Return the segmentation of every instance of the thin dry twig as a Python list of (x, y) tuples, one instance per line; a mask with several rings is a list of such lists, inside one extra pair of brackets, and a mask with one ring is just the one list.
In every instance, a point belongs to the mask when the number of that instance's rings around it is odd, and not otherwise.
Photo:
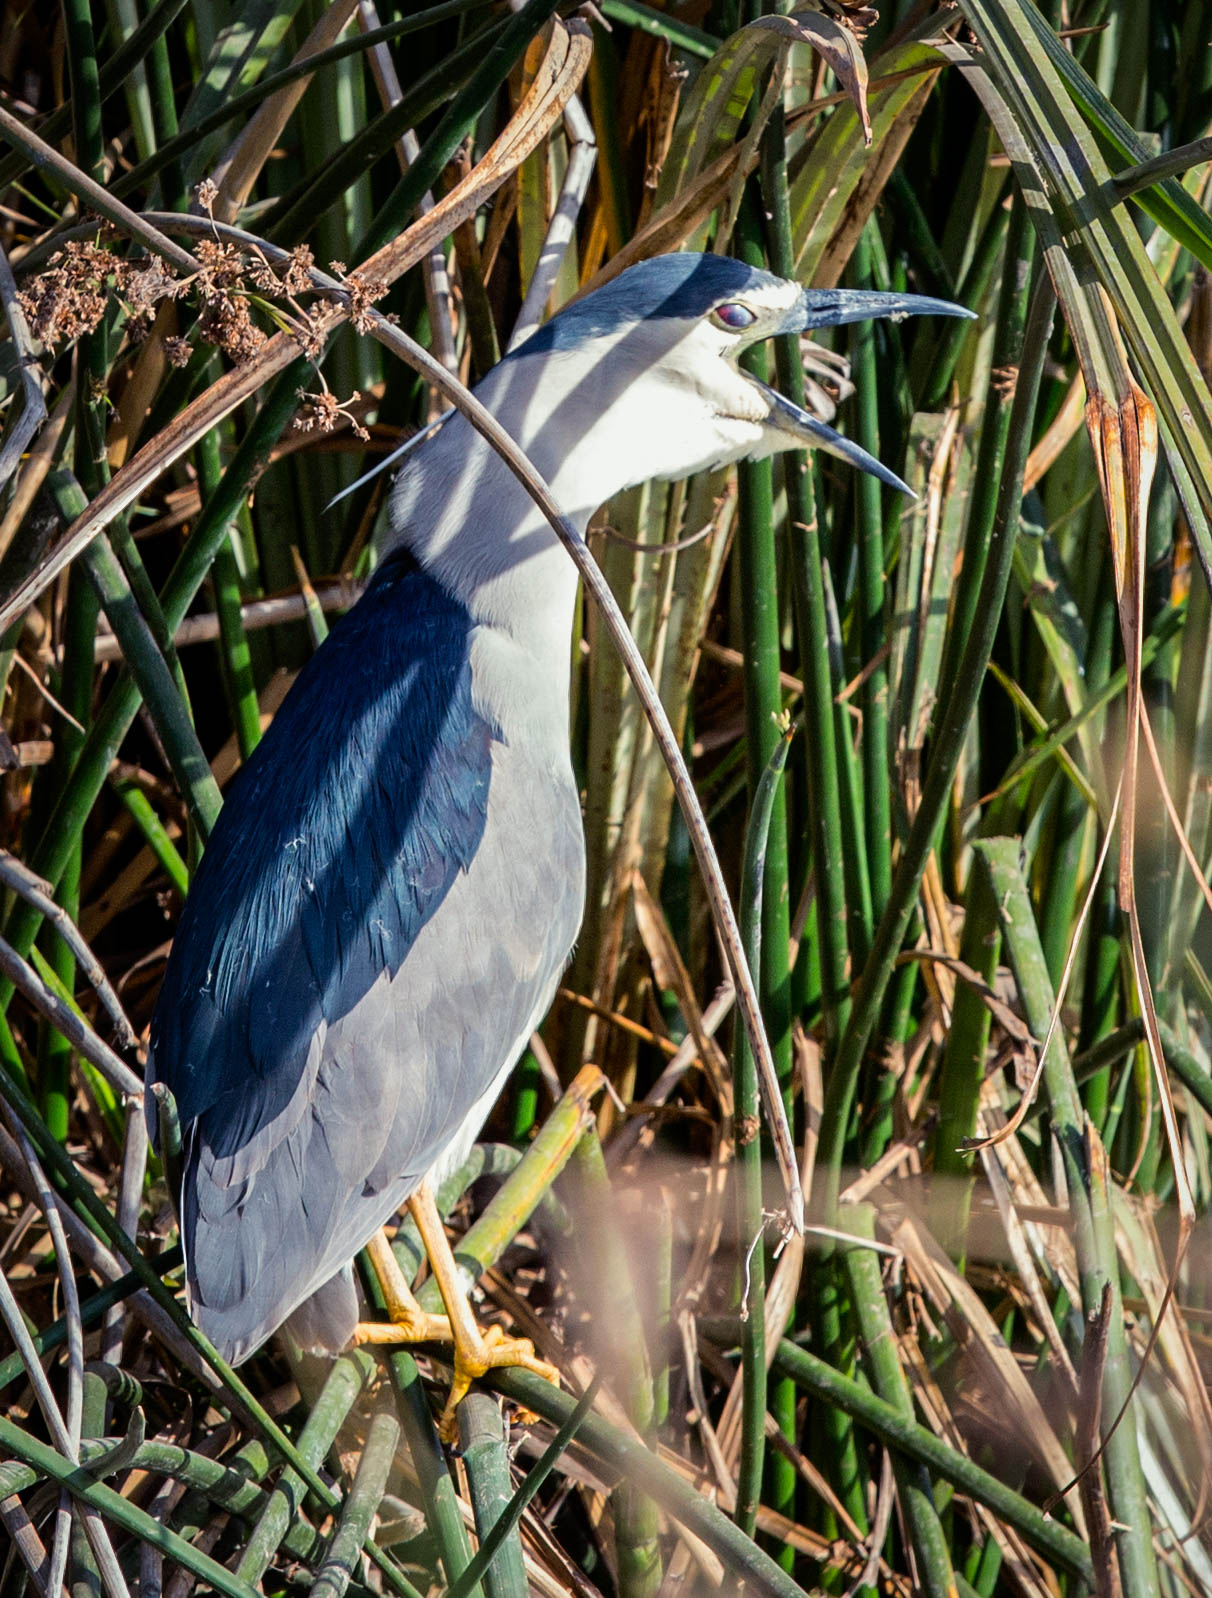
[(44, 982), (34, 969), (4, 940), (0, 938), (0, 970), (26, 998), (105, 1078), (122, 1095), (140, 1095), (143, 1090), (142, 1082), (110, 1047), (55, 993)]
[(1079, 1463), (1079, 1480), (1089, 1531), (1098, 1598), (1119, 1598), (1122, 1590), (1116, 1545), (1103, 1488), (1100, 1469), (1102, 1394), (1113, 1300), (1112, 1286), (1108, 1281), (1103, 1287), (1099, 1308), (1087, 1316), (1081, 1375), (1078, 1424), (1074, 1442), (1075, 1457)]
[(13, 855), (0, 849), (0, 880), (39, 911), (51, 924), (67, 946), (94, 989), (113, 1023), (120, 1042), (124, 1048), (134, 1048), (138, 1041), (136, 1032), (103, 968), (73, 920), (53, 898), (53, 889)]
[(0, 488), (12, 476), (29, 444), (47, 419), (47, 410), (39, 375), (39, 368), (32, 350), (32, 335), (21, 304), (7, 254), (0, 244), (0, 299), (8, 324), (24, 399), (21, 411), (0, 451)]

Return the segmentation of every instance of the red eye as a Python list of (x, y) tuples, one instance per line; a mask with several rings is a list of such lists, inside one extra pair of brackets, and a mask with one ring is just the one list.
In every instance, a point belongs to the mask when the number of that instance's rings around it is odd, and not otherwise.
[(736, 302), (730, 302), (717, 307), (714, 313), (717, 320), (729, 329), (740, 330), (750, 327), (757, 319), (756, 314), (746, 305)]

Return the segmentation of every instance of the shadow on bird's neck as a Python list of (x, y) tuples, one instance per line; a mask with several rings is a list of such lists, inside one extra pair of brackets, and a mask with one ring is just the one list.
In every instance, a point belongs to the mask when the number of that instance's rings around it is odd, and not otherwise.
[[(538, 657), (567, 665), (578, 577), (575, 567), (544, 515), (501, 459), (462, 417), (455, 417), (414, 455), (393, 487), (384, 550), (405, 544), (421, 565), (466, 608), (475, 622), (503, 630)], [(566, 514), (583, 533), (595, 506), (561, 503)]]
[[(756, 404), (754, 387), (721, 360), (712, 366), (717, 394), (707, 395), (677, 357), (688, 335), (675, 324), (627, 323), (566, 347), (521, 348), (501, 362), (476, 388), (477, 396), (528, 455), (566, 515), (583, 533), (593, 512), (618, 491), (656, 477), (675, 477), (745, 452), (761, 437), (760, 419), (742, 420), (728, 413)], [(416, 449), (393, 488), (387, 544), (405, 542), (421, 563), (481, 622), (507, 630), (541, 655), (553, 649), (566, 661), (577, 581), (575, 568), (546, 519), (506, 465), (461, 415)]]

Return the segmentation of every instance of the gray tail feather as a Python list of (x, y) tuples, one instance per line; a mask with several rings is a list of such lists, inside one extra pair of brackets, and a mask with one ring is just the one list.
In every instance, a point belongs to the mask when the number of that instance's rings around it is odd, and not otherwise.
[(335, 1354), (349, 1346), (359, 1319), (359, 1305), (351, 1262), (319, 1288), (292, 1312), (284, 1324), (284, 1329), (305, 1353)]

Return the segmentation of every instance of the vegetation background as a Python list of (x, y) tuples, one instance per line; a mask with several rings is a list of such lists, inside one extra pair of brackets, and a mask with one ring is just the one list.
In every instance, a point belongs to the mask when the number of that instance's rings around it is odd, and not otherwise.
[[(1208, 1202), (1212, 1192), (1212, 961), (1205, 873), (1212, 850), (1212, 403), (1212, 221), (1202, 203), (1212, 105), (1212, 5), (1151, 0), (905, 0), (874, 10), (837, 0), (781, 17), (758, 0), (608, 1), (561, 21), (555, 3), (313, 1), (67, 0), (7, 10), (0, 25), (0, 299), (3, 303), (0, 576), (4, 829), (0, 1306), (13, 1350), (0, 1367), (0, 1589), (9, 1594), (249, 1592), (663, 1595), (685, 1590), (1173, 1595), (1212, 1592)], [(826, 349), (787, 340), (748, 359), (910, 480), (913, 504), (820, 455), (635, 490), (602, 509), (591, 539), (683, 744), (740, 908), (815, 1226), (782, 1246), (753, 1131), (753, 1087), (685, 828), (654, 740), (594, 609), (573, 648), (573, 748), (584, 791), (591, 907), (565, 989), (470, 1165), (443, 1196), (488, 1313), (521, 1330), (565, 1373), (561, 1392), (509, 1373), (510, 1434), (491, 1393), (464, 1401), (459, 1453), (443, 1454), (430, 1419), (442, 1354), (304, 1362), (270, 1348), (235, 1374), (207, 1349), (180, 1306), (180, 1257), (162, 1171), (146, 1154), (138, 1055), (182, 897), (223, 791), (308, 654), (366, 577), (388, 477), (330, 498), (447, 403), (407, 362), (406, 334), (471, 382), (545, 309), (651, 252), (721, 249), (812, 284), (907, 289), (957, 299), (979, 320), (855, 326)]]

